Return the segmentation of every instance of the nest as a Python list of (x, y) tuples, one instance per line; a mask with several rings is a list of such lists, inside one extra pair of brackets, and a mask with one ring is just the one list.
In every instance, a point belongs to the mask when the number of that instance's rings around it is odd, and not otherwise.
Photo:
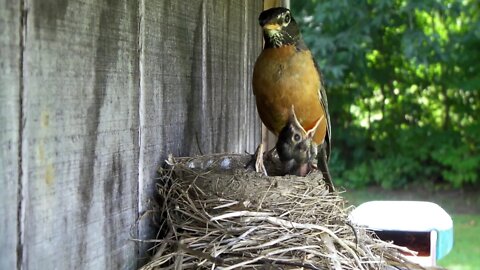
[(214, 155), (195, 158), (170, 158), (167, 162), (169, 167), (161, 170), (158, 190), (161, 200), (160, 205), (162, 217), (161, 230), (163, 238), (156, 241), (156, 255), (141, 269), (336, 269), (424, 269), (419, 266), (408, 262), (400, 252), (409, 251), (390, 243), (381, 241), (368, 231), (349, 223), (348, 214), (352, 209), (338, 193), (330, 194), (320, 173), (313, 173), (305, 177), (286, 176), (268, 177), (246, 170), (244, 166), (250, 157), (246, 155)]

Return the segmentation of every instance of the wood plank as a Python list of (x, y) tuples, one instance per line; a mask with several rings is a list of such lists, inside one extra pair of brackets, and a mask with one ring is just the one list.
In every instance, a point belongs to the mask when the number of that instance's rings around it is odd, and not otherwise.
[[(261, 35), (257, 20), (258, 15), (263, 7), (261, 1), (189, 1), (188, 5), (179, 1), (144, 1), (144, 17), (140, 27), (145, 34), (142, 38), (141, 63), (141, 99), (140, 106), (141, 116), (140, 182), (140, 209), (141, 213), (149, 209), (149, 203), (155, 190), (153, 180), (157, 167), (170, 153), (177, 156), (188, 156), (218, 152), (242, 152), (246, 150), (252, 152), (260, 139), (260, 122), (255, 107), (251, 86), (251, 76), (254, 62), (261, 50)], [(147, 239), (153, 237), (155, 231), (145, 219), (140, 228), (140, 238)], [(148, 245), (141, 248), (142, 256)]]
[(0, 196), (2, 200), (0, 207), (0, 269), (15, 269), (17, 265), (17, 240), (18, 242), (17, 217), (19, 184), (19, 126), (21, 114), (20, 109), (20, 26), (21, 19), (20, 14), (20, 4), (15, 1), (10, 1), (0, 0), (0, 105), (0, 121), (1, 125), (0, 132)]
[(131, 228), (137, 216), (138, 140), (138, 2), (133, 0), (114, 1), (110, 0), (56, 1), (33, 0), (29, 2), (25, 56), (25, 98), (24, 103), (25, 125), (23, 143), (23, 172), (28, 182), (25, 219), (25, 247), (23, 269), (134, 269), (136, 265), (136, 244), (129, 240)]
[(253, 151), (260, 140), (260, 121), (257, 115), (254, 98), (251, 87), (251, 76), (255, 60), (260, 53), (261, 45), (261, 36), (257, 18), (262, 8), (260, 3), (254, 3), (250, 6), (246, 6), (243, 1), (211, 1), (207, 8), (209, 16), (207, 16), (207, 35), (206, 54), (207, 64), (206, 92), (207, 100), (211, 101), (205, 112), (204, 133), (209, 135), (202, 138), (201, 145), (210, 147), (210, 152), (236, 152)]
[(285, 7), (290, 8), (290, 0), (264, 0), (264, 9), (268, 9), (274, 7)]
[[(192, 36), (197, 28), (198, 18), (201, 7), (201, 1), (189, 1), (188, 5), (180, 1), (144, 1), (139, 4), (143, 17), (140, 27), (142, 33), (141, 40), (140, 65), (141, 69), (140, 96), (140, 163), (140, 180), (139, 208), (141, 215), (152, 208), (152, 199), (155, 195), (155, 179), (157, 170), (169, 153), (176, 155), (187, 154), (185, 138), (190, 132), (184, 129), (188, 93), (192, 87), (192, 69), (201, 59), (193, 44)], [(140, 239), (155, 239), (158, 229), (151, 221), (152, 216), (148, 215), (141, 219), (139, 234)], [(140, 244), (140, 258), (145, 262), (148, 258), (147, 250), (151, 247), (152, 243)]]

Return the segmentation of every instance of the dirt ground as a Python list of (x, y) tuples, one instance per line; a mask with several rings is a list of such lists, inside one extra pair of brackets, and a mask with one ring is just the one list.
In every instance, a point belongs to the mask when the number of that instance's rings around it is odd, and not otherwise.
[(416, 200), (433, 202), (439, 205), (451, 214), (480, 214), (480, 188), (472, 188), (456, 190), (447, 189), (439, 189), (419, 187), (410, 187), (406, 189), (398, 190), (386, 190), (379, 187), (371, 187), (360, 190), (347, 190), (342, 194), (352, 205), (358, 205), (363, 202), (373, 200)]

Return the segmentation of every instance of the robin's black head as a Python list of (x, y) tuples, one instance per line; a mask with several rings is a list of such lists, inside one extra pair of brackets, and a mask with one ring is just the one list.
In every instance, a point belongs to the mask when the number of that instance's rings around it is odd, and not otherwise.
[(277, 7), (266, 10), (261, 13), (259, 17), (259, 23), (263, 30), (266, 48), (276, 48), (281, 47), (287, 45), (298, 45), (299, 42), (302, 42), (301, 38), (300, 31), (289, 9), (281, 7)]

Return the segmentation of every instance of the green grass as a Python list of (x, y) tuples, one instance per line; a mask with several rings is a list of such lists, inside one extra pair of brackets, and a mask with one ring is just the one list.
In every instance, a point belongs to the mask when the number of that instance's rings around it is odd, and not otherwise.
[(435, 202), (447, 211), (452, 217), (454, 224), (454, 245), (452, 250), (448, 255), (437, 262), (437, 264), (450, 270), (475, 270), (480, 269), (480, 218), (478, 193), (466, 194), (460, 194), (444, 192), (428, 192), (414, 189), (395, 191), (385, 191), (377, 189), (366, 189), (362, 190), (350, 190), (342, 194), (351, 204), (358, 205), (364, 202), (374, 200), (419, 200)]
[(453, 215), (454, 227), (454, 245), (452, 250), (446, 257), (441, 259), (438, 263), (438, 265), (445, 267), (450, 270), (475, 270), (480, 268), (480, 215)]

